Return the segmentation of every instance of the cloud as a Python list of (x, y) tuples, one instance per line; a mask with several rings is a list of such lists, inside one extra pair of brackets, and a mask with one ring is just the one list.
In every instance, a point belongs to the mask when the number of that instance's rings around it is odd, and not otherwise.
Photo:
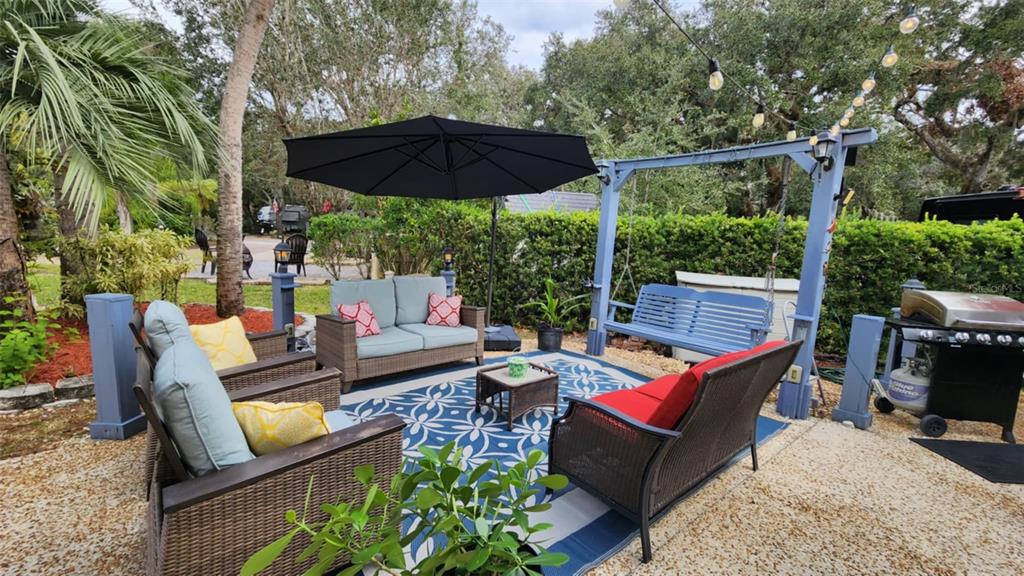
[(552, 32), (561, 32), (567, 41), (583, 38), (588, 38), (592, 35), (597, 18), (597, 10), (613, 7), (612, 0), (478, 0), (478, 12), (502, 25), (513, 38), (509, 60), (513, 64), (519, 64), (538, 69), (543, 65), (543, 44)]

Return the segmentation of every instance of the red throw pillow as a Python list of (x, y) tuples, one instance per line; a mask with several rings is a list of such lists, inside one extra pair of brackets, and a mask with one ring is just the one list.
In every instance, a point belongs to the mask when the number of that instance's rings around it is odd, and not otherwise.
[(431, 292), (428, 297), (428, 316), (425, 324), (438, 326), (457, 327), (461, 326), (460, 318), (462, 299), (461, 295), (457, 296), (443, 297), (441, 295)]
[(346, 305), (342, 304), (337, 307), (340, 317), (355, 321), (355, 330), (357, 339), (368, 336), (381, 334), (381, 330), (370, 305), (367, 301), (363, 300), (353, 305)]

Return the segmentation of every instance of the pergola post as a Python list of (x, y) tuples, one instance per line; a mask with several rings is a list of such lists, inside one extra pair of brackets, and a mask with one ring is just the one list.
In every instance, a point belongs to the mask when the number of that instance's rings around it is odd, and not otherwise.
[(796, 309), (793, 319), (793, 340), (802, 339), (804, 343), (797, 355), (794, 363), (798, 368), (787, 373), (780, 387), (776, 409), (779, 414), (792, 418), (804, 419), (808, 416), (812, 391), (810, 377), (814, 360), (814, 352), (833, 233), (835, 229), (836, 211), (840, 200), (847, 150), (841, 137), (833, 149), (832, 168), (824, 171), (824, 164), (819, 164), (811, 175), (813, 183), (812, 201), (808, 222)]
[(587, 337), (587, 354), (599, 356), (603, 354), (606, 341), (605, 324), (607, 317), (612, 279), (612, 266), (614, 255), (619, 199), (619, 192), (633, 170), (619, 170), (613, 160), (600, 166), (601, 196), (601, 209), (597, 243), (597, 253), (593, 278), (591, 315), (589, 321)]

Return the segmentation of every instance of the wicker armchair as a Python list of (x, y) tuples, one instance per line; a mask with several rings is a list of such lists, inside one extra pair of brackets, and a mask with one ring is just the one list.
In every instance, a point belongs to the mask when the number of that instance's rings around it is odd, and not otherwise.
[[(327, 394), (312, 392), (309, 386), (292, 387), (280, 386), (281, 382), (293, 382), (302, 380), (302, 376), (310, 374), (317, 370), (316, 355), (312, 352), (287, 354), (287, 336), (284, 331), (246, 335), (259, 361), (241, 366), (219, 370), (217, 374), (223, 386), (229, 393), (264, 390), (267, 384), (275, 383), (279, 390), (274, 401), (286, 402), (321, 401), (327, 411), (336, 409), (339, 404), (339, 390), (335, 387), (333, 399)], [(143, 331), (143, 318), (140, 312), (136, 309), (128, 325), (147, 360), (147, 371), (156, 364), (157, 358)], [(148, 487), (154, 468), (152, 464), (156, 461), (159, 442), (151, 426), (147, 431), (145, 455), (145, 481)], [(337, 386), (337, 378), (319, 381), (322, 387)]]
[(354, 382), (380, 376), (474, 358), (478, 365), (482, 364), (484, 351), (484, 325), (486, 308), (462, 305), (459, 319), (463, 325), (475, 328), (478, 334), (477, 340), (472, 343), (432, 349), (421, 350), (388, 356), (357, 359), (355, 322), (332, 314), (318, 315), (316, 357), (320, 365), (338, 368), (342, 372), (344, 393), (349, 392)]
[(553, 422), (549, 447), (549, 472), (564, 474), (576, 485), (603, 500), (616, 510), (640, 524), (643, 562), (651, 560), (650, 523), (727, 465), (738, 453), (749, 448), (753, 459), (753, 470), (757, 470), (756, 423), (760, 407), (792, 362), (803, 341), (796, 341), (705, 372), (691, 406), (674, 429), (656, 428), (593, 400), (571, 398), (565, 414)]
[[(146, 573), (150, 576), (170, 576), (204, 574), (236, 574), (249, 556), (282, 535), (289, 527), (284, 518), (285, 509), (302, 509), (310, 479), (314, 478), (310, 502), (319, 503), (339, 498), (354, 500), (365, 494), (365, 488), (354, 479), (354, 467), (371, 463), (382, 477), (390, 477), (400, 470), (403, 421), (392, 414), (349, 427), (320, 438), (199, 477), (190, 477), (150, 399), (151, 376), (147, 356), (140, 351), (137, 381), (134, 390), (160, 446), (159, 459), (154, 463), (146, 521)], [(233, 401), (260, 399), (272, 401), (318, 400), (329, 410), (337, 408), (340, 373), (331, 369), (228, 393)], [(303, 574), (318, 558), (299, 563), (292, 561), (310, 541), (301, 534), (290, 544), (283, 555), (263, 573), (276, 576)], [(322, 515), (317, 506), (310, 507), (313, 519)], [(338, 557), (338, 565), (344, 564), (349, 558)]]

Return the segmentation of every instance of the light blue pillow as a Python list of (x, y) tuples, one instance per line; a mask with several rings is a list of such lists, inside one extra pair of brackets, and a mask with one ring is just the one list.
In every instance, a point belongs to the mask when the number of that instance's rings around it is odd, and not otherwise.
[(185, 463), (194, 475), (199, 476), (253, 459), (244, 435), (234, 415), (229, 397), (205, 354), (193, 341), (177, 341), (161, 354), (154, 371), (153, 396), (162, 420), (168, 429)]
[(162, 300), (157, 300), (150, 303), (144, 318), (144, 326), (147, 339), (155, 354), (159, 358), (169, 348), (177, 342), (193, 342), (186, 317), (180, 308), (173, 304)]
[(428, 315), (428, 301), (430, 293), (435, 293), (443, 297), (446, 296), (446, 285), (443, 277), (419, 276), (394, 276), (394, 280), (397, 307), (397, 311), (395, 324), (400, 325), (425, 323)]

